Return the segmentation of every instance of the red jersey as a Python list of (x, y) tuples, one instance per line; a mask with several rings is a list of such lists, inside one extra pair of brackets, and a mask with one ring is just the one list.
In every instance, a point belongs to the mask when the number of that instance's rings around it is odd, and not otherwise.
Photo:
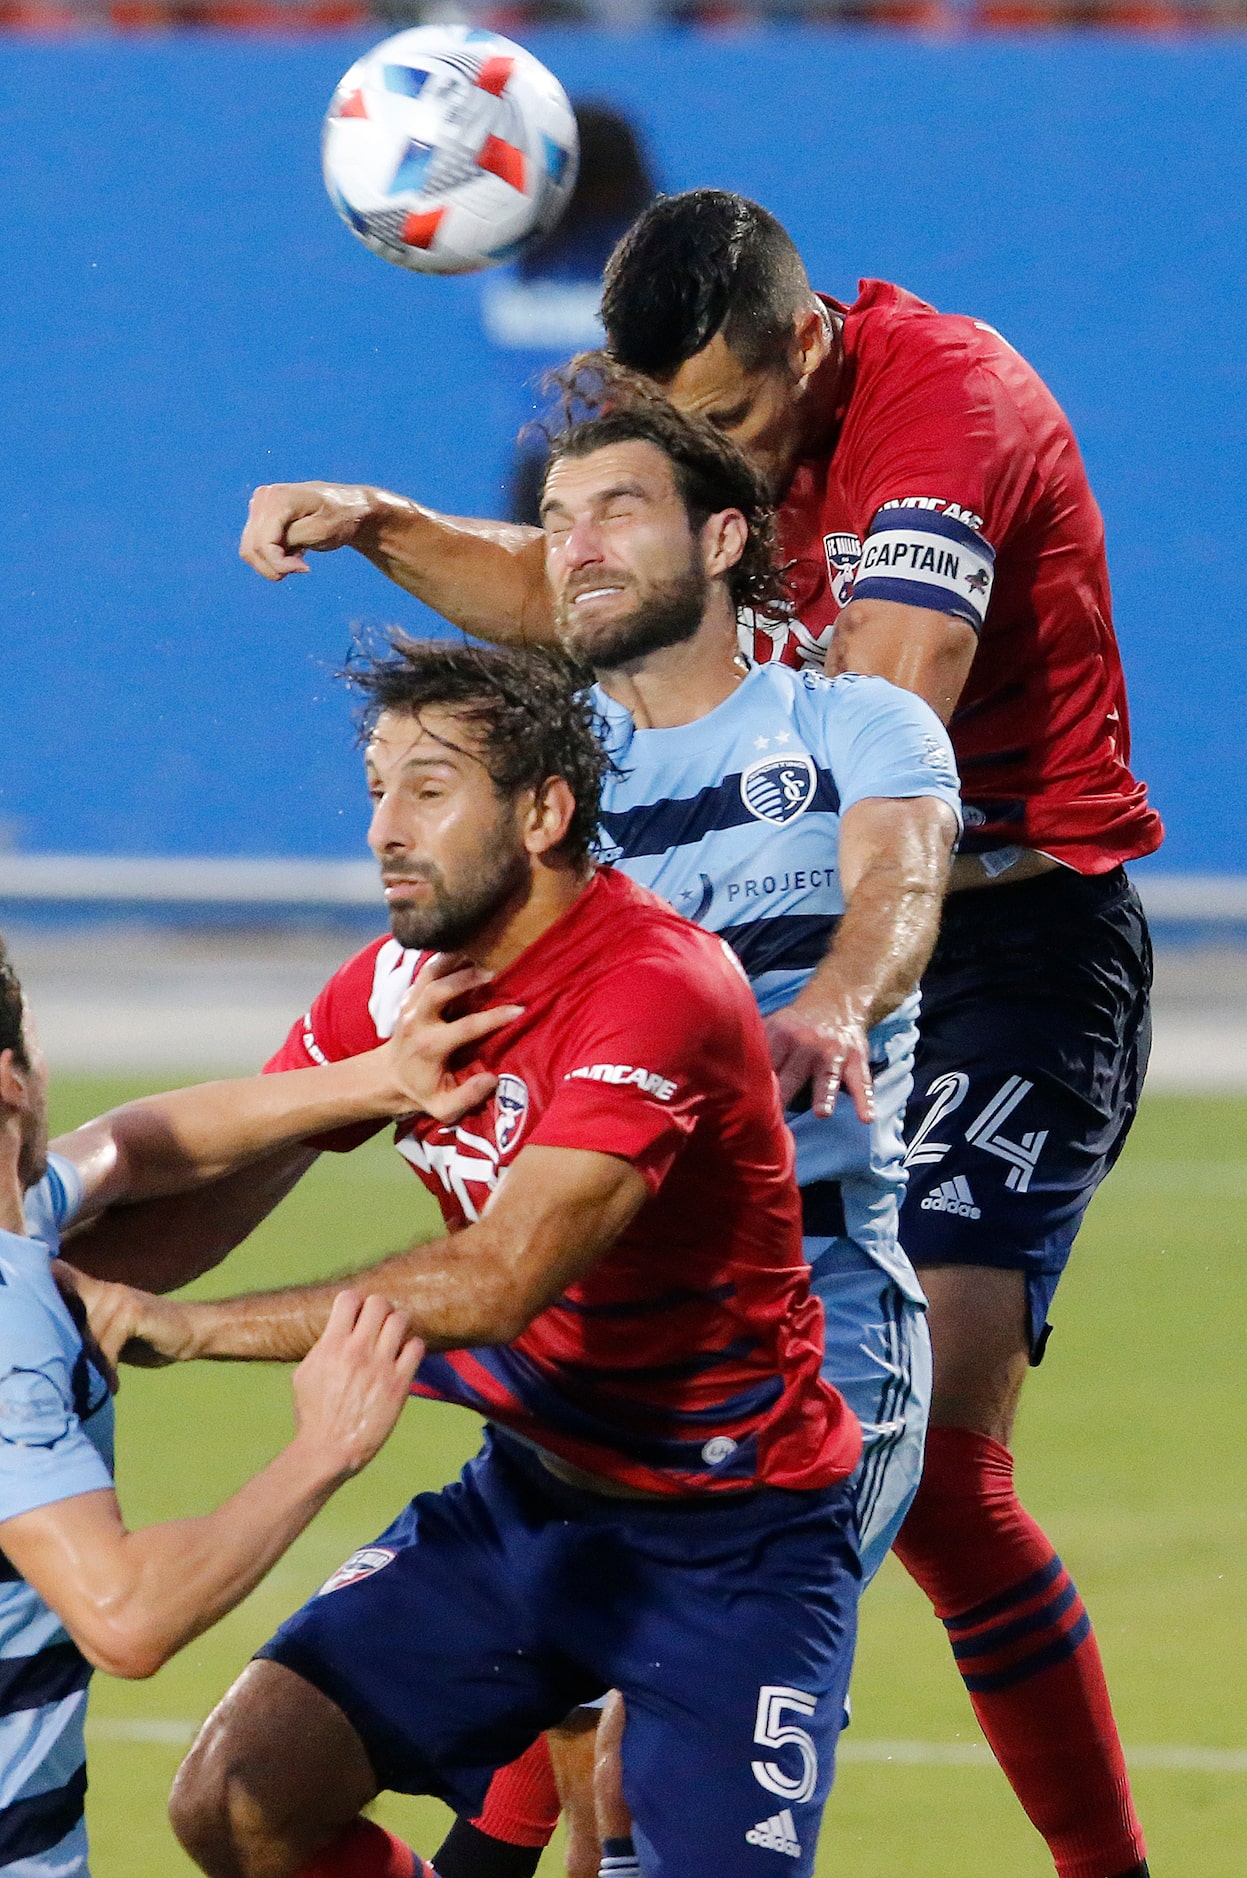
[(778, 518), (799, 623), (788, 633), (755, 630), (755, 657), (821, 662), (838, 613), (851, 597), (889, 599), (955, 614), (980, 633), (980, 644), (950, 729), (962, 781), (966, 826), (963, 851), (1033, 846), (1085, 874), (1099, 874), (1159, 847), (1163, 826), (1129, 768), (1129, 727), (1123, 675), (1113, 629), (1102, 523), (1069, 422), (1034, 370), (991, 327), (966, 316), (942, 314), (895, 285), (867, 280), (854, 306), (842, 309), (846, 371), (832, 451), (800, 463)]
[[(602, 868), (570, 909), (477, 997), (482, 1004), (522, 1003), (525, 1015), (483, 1043), (468, 1066), (500, 1073), (494, 1095), (455, 1126), (422, 1115), (397, 1124), (395, 1144), (438, 1200), (451, 1232), (477, 1220), (510, 1163), (529, 1145), (609, 1152), (637, 1167), (650, 1196), (610, 1250), (510, 1345), (447, 1352), (424, 1359), (415, 1392), (463, 1403), (577, 1465), (631, 1486), (669, 1494), (771, 1486), (812, 1489), (848, 1476), (860, 1455), (860, 1429), (838, 1393), (821, 1379), (823, 1311), (809, 1289), (790, 1136), (784, 1125), (762, 1025), (749, 985), (730, 950), (621, 874)], [(283, 1071), (365, 1052), (392, 1033), (402, 999), (427, 955), (385, 939), (373, 942), (335, 974), (266, 1068)], [(321, 1138), (325, 1147), (350, 1148), (375, 1130), (364, 1127)]]

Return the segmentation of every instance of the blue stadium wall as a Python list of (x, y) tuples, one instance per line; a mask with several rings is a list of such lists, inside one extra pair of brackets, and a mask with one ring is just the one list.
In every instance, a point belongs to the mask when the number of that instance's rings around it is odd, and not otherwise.
[[(384, 483), (459, 513), (495, 513), (511, 434), (525, 407), (515, 361), (492, 352), (480, 325), (480, 281), (411, 278), (366, 253), (332, 215), (318, 177), (318, 121), (356, 40), (290, 46), (186, 37), (162, 44), (0, 45), (3, 257), (0, 328), (5, 553), (0, 843), (27, 851), (356, 855), (366, 821), (347, 706), (333, 676), (356, 625), (421, 624), (420, 610), (355, 556), (340, 553), (274, 590), (236, 560), (236, 538), (255, 482), (313, 476)], [(788, 223), (819, 286), (851, 299), (859, 275), (879, 275), (994, 323), (1037, 364), (1073, 417), (1107, 521), (1121, 639), (1132, 688), (1137, 761), (1170, 825), (1164, 867), (1246, 872), (1242, 828), (1247, 789), (1242, 521), (1247, 409), (1247, 50), (1237, 41), (1182, 46), (1101, 39), (954, 43), (791, 33), (713, 39), (542, 34), (531, 42), (576, 95), (615, 100), (635, 115), (666, 188), (713, 182), (757, 195)]]

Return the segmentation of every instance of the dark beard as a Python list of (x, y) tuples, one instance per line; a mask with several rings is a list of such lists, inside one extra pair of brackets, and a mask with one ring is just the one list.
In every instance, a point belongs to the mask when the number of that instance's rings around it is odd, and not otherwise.
[(456, 893), (449, 890), (440, 870), (432, 866), (420, 869), (418, 877), (429, 882), (433, 890), (432, 903), (422, 906), (396, 906), (391, 909), (390, 920), (392, 935), (404, 949), (452, 952), (465, 948), (528, 881), (528, 860), (524, 851), (511, 851), (495, 861), (488, 871), (479, 874), (471, 886)]
[(701, 623), (709, 594), (709, 579), (699, 561), (692, 561), (686, 572), (650, 590), (628, 614), (595, 627), (589, 622), (579, 627), (570, 604), (559, 608), (559, 629), (565, 648), (599, 671), (613, 670), (693, 638)]

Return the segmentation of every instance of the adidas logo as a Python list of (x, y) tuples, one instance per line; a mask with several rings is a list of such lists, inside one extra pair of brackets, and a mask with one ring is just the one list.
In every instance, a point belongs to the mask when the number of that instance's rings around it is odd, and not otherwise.
[(792, 1858), (802, 1857), (802, 1849), (796, 1836), (796, 1829), (791, 1811), (786, 1808), (781, 1812), (744, 1833), (746, 1841), (761, 1848), (780, 1852)]
[(981, 1209), (975, 1204), (969, 1184), (964, 1176), (957, 1175), (936, 1187), (920, 1203), (921, 1209), (951, 1213), (964, 1218), (976, 1220), (981, 1219)]

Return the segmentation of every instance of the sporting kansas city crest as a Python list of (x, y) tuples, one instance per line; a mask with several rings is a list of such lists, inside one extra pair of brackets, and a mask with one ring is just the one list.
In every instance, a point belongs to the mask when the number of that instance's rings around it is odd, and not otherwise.
[(751, 815), (760, 820), (782, 826), (797, 818), (812, 802), (817, 786), (817, 773), (813, 759), (804, 751), (760, 759), (749, 766), (741, 776), (741, 796)]
[(830, 533), (823, 538), (832, 593), (838, 607), (843, 608), (851, 597), (857, 568), (862, 552), (862, 543), (856, 535), (847, 533)]
[(522, 1131), (528, 1111), (529, 1097), (526, 1083), (515, 1074), (506, 1073), (500, 1076), (495, 1093), (495, 1135), (499, 1155), (503, 1157)]

